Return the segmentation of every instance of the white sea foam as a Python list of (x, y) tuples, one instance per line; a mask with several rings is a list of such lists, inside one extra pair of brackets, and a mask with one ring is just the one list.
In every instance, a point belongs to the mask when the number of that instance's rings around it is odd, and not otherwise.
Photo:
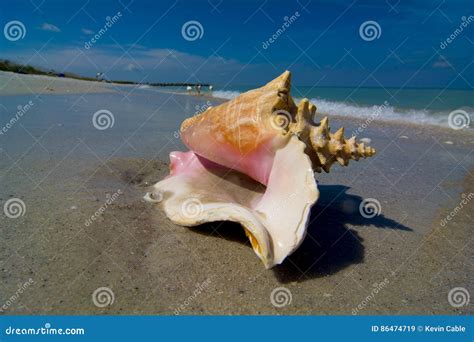
[(422, 109), (399, 109), (389, 105), (360, 106), (358, 105), (341, 102), (324, 100), (325, 99), (311, 99), (310, 101), (316, 104), (319, 113), (334, 115), (346, 116), (362, 118), (370, 118), (376, 116), (376, 121), (407, 121), (422, 124), (426, 124), (447, 126), (447, 120), (449, 112), (443, 113), (442, 112), (436, 113)]
[(240, 92), (238, 91), (220, 90), (216, 90), (218, 91), (212, 91), (212, 96), (217, 98), (228, 99), (232, 99), (240, 95)]
[[(403, 121), (418, 124), (432, 125), (448, 127), (448, 119), (450, 111), (435, 111), (423, 109), (402, 109), (387, 105), (361, 106), (342, 102), (330, 101), (322, 99), (313, 99), (309, 100), (317, 105), (317, 113), (363, 118), (374, 118), (378, 121)], [(463, 109), (467, 112), (469, 116), (474, 117), (474, 108), (467, 107)], [(294, 99), (297, 102), (301, 99)]]
[[(376, 113), (376, 121), (402, 121), (415, 123), (442, 126), (448, 126), (448, 119), (449, 111), (442, 111), (436, 112), (423, 109), (401, 109), (388, 105), (383, 104), (370, 106), (362, 106), (343, 102), (333, 101), (317, 98), (313, 98), (309, 100), (317, 105), (318, 113), (324, 114), (344, 116), (360, 118), (373, 118)], [(214, 97), (225, 99), (232, 99), (240, 95), (240, 92), (228, 90), (220, 90), (211, 92)], [(470, 116), (474, 116), (474, 108), (466, 109)], [(295, 102), (298, 103), (301, 99), (295, 97)]]

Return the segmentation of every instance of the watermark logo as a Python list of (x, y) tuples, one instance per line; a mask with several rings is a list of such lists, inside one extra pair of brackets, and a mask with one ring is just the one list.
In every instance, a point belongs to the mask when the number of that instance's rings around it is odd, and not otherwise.
[(204, 29), (201, 23), (197, 21), (193, 20), (192, 20), (183, 24), (182, 28), (181, 29), (181, 33), (183, 38), (188, 41), (195, 41), (202, 38), (204, 34)]
[(7, 200), (4, 205), (4, 212), (7, 217), (14, 219), (25, 215), (26, 210), (26, 206), (24, 202), (21, 199), (17, 198), (12, 198), (8, 200)]
[(448, 294), (448, 301), (451, 306), (457, 308), (468, 305), (470, 301), (470, 295), (467, 289), (462, 287), (456, 287), (452, 289), (451, 289)]
[(270, 296), (270, 300), (272, 305), (278, 308), (281, 308), (290, 305), (292, 301), (292, 295), (291, 291), (287, 288), (283, 287), (277, 287), (271, 292)]
[(377, 199), (373, 198), (367, 198), (362, 201), (359, 206), (359, 211), (361, 215), (365, 218), (370, 219), (375, 217), (376, 216), (380, 215), (381, 211), (381, 205), (379, 201)]
[(382, 30), (379, 24), (375, 21), (369, 20), (370, 21), (366, 21), (360, 25), (359, 30), (359, 34), (362, 39), (366, 41), (372, 41), (380, 38), (382, 31)]
[(26, 35), (26, 28), (22, 22), (17, 20), (15, 20), (8, 22), (4, 27), (4, 35), (7, 40), (12, 41), (17, 41), (24, 38)]
[(203, 206), (200, 200), (196, 198), (192, 198), (183, 202), (181, 209), (183, 215), (188, 218), (195, 218), (199, 216), (202, 212), (203, 210)]
[(281, 130), (286, 130), (288, 129), (291, 122), (292, 122), (292, 117), (291, 115), (288, 111), (280, 109), (282, 110), (277, 110), (272, 113), (271, 124), (274, 129)]
[(466, 128), (470, 126), (470, 116), (466, 111), (459, 109), (451, 112), (448, 117), (448, 123), (449, 127), (455, 130), (460, 130), (464, 128)]
[(99, 287), (93, 292), (92, 296), (92, 300), (95, 306), (102, 308), (113, 304), (115, 300), (115, 296), (112, 290), (108, 287)]
[(94, 113), (92, 120), (93, 125), (96, 129), (101, 130), (105, 130), (114, 126), (115, 120), (114, 115), (108, 110), (102, 109)]

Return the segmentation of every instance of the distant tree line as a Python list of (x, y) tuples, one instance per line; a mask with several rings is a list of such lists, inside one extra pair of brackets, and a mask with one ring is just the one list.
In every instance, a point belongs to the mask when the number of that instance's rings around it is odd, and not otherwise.
[[(21, 74), (44, 75), (56, 77), (63, 77), (81, 80), (94, 81), (123, 84), (139, 84), (138, 82), (118, 80), (108, 80), (101, 78), (101, 79), (90, 77), (81, 76), (73, 73), (67, 72), (58, 72), (54, 70), (47, 70), (29, 65), (24, 65), (20, 64), (4, 59), (0, 59), (0, 71), (4, 71), (17, 73)], [(167, 83), (160, 82), (162, 83), (140, 83), (145, 85), (164, 87), (169, 86), (176, 87), (199, 86), (199, 85), (204, 87), (210, 85), (205, 83), (185, 83), (181, 82)]]

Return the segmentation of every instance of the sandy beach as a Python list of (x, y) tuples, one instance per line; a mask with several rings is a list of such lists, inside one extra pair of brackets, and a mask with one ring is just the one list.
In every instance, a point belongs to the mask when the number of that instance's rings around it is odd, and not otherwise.
[[(458, 210), (460, 203), (474, 191), (474, 135), (473, 131), (393, 122), (372, 121), (360, 134), (358, 138), (370, 138), (378, 153), (370, 159), (350, 163), (349, 167), (334, 166), (330, 173), (317, 174), (321, 196), (313, 209), (308, 234), (301, 247), (280, 266), (267, 271), (255, 255), (241, 227), (226, 222), (188, 228), (173, 225), (158, 207), (142, 200), (147, 188), (168, 174), (168, 156), (171, 151), (185, 150), (178, 133), (180, 123), (200, 108), (221, 103), (221, 99), (162, 92), (158, 90), (63, 79), (0, 73), (0, 124), (3, 128), (0, 138), (1, 204), (16, 197), (25, 203), (23, 214), (16, 218), (0, 215), (0, 303), (10, 303), (0, 314), (121, 314), (188, 314), (352, 315), (473, 314), (472, 305), (455, 308), (448, 301), (448, 291), (462, 286), (474, 294), (472, 222), (474, 201), (469, 200)], [(113, 290), (114, 304), (103, 308), (95, 306), (90, 296), (101, 286)], [(366, 198), (375, 198), (381, 204), (381, 214), (372, 218), (365, 218), (359, 214), (359, 204)], [(272, 305), (269, 297), (275, 288), (284, 286), (292, 292), (291, 304), (281, 308)], [(332, 132), (343, 125), (349, 133), (365, 123), (360, 119), (330, 116)], [(94, 113), (103, 110), (113, 113), (113, 122), (105, 129), (96, 129), (92, 120)], [(32, 102), (13, 124), (7, 125), (20, 109)], [(26, 281), (30, 283), (20, 296), (14, 296)]]
[(70, 93), (79, 94), (86, 93), (109, 92), (114, 88), (120, 87), (123, 85), (115, 84), (107, 84), (100, 82), (93, 82), (68, 78), (54, 77), (39, 75), (27, 75), (0, 71), (0, 95), (7, 95), (30, 94), (59, 94), (57, 93), (66, 94)]

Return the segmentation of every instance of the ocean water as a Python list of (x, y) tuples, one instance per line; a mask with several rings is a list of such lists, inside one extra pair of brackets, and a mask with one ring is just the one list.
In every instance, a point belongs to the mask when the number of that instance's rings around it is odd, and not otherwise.
[[(319, 113), (366, 118), (372, 118), (382, 121), (406, 121), (421, 124), (445, 126), (449, 126), (450, 122), (455, 120), (459, 126), (459, 120), (466, 123), (474, 121), (474, 91), (468, 90), (446, 89), (384, 88), (309, 87), (298, 87), (292, 86), (291, 93), (297, 102), (303, 98), (307, 98), (317, 106)], [(251, 89), (253, 87), (236, 87), (229, 89), (221, 90), (217, 86), (212, 93), (215, 97), (230, 99), (236, 97), (241, 93)], [(450, 113), (455, 112), (450, 119)]]

